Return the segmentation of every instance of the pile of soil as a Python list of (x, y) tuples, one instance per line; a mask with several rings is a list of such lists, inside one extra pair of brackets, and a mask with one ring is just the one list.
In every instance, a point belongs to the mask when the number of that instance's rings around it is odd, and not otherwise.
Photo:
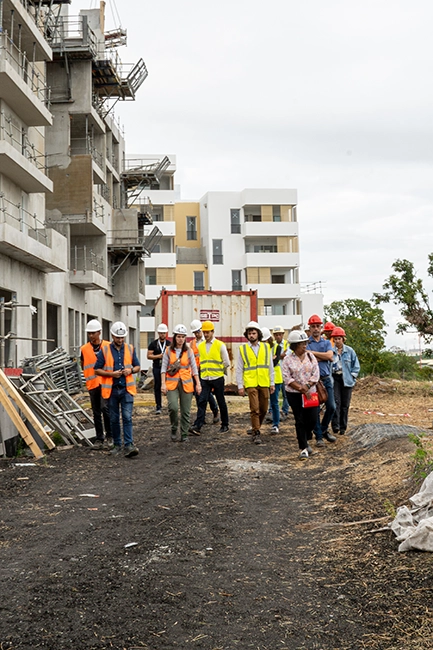
[[(254, 446), (246, 433), (249, 423), (246, 398), (229, 397), (230, 433), (218, 434), (218, 426), (209, 424), (186, 444), (171, 443), (168, 415), (154, 416), (150, 394), (138, 395), (134, 414), (135, 440), (141, 452), (134, 460), (80, 447), (53, 451), (43, 460), (29, 466), (30, 458), (0, 461), (0, 489), (3, 497), (0, 530), (1, 578), (0, 649), (119, 650), (186, 648), (212, 650), (339, 649), (433, 649), (433, 554), (423, 553), (398, 553), (394, 534), (383, 529), (397, 508), (418, 488), (411, 476), (414, 447), (407, 439), (390, 440), (365, 450), (346, 435), (314, 454), (307, 462), (298, 461), (293, 419), (283, 422), (278, 436), (264, 435), (266, 445)], [(372, 422), (411, 423), (426, 429), (431, 423), (430, 403), (423, 392), (400, 393), (355, 392), (349, 421), (353, 425)], [(376, 413), (409, 413), (411, 418)], [(404, 412), (394, 401), (405, 400)]]

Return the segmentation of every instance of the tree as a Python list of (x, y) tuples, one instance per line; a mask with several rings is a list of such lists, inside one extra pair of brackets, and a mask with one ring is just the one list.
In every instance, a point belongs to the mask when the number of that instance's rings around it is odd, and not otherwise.
[[(392, 268), (394, 272), (383, 284), (383, 293), (377, 293), (372, 296), (376, 305), (392, 302), (398, 306), (401, 315), (405, 320), (397, 325), (396, 332), (401, 333), (406, 332), (409, 328), (413, 328), (429, 342), (433, 337), (433, 312), (430, 306), (427, 292), (424, 287), (422, 279), (418, 278), (412, 262), (398, 259), (393, 263)], [(429, 263), (427, 271), (429, 276), (433, 278), (433, 254), (428, 255)]]
[(379, 360), (381, 351), (384, 347), (386, 333), (384, 329), (386, 325), (383, 310), (367, 301), (359, 299), (349, 299), (342, 301), (335, 301), (325, 307), (326, 318), (330, 320), (337, 326), (343, 327), (346, 333), (346, 343), (354, 348), (359, 358), (363, 374), (374, 373)]

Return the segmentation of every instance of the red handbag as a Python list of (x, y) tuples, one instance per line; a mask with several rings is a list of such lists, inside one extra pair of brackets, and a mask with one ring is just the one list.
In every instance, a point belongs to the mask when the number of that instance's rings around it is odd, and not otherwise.
[(309, 408), (319, 406), (319, 397), (317, 392), (311, 392), (310, 395), (310, 399), (307, 398), (305, 394), (302, 394), (302, 406), (305, 408)]

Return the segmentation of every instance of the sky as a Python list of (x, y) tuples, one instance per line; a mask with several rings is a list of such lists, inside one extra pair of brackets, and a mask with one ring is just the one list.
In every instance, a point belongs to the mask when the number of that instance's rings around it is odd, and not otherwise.
[[(432, 146), (433, 126), (433, 65), (431, 33), (433, 10), (432, 0), (362, 0), (268, 0), (222, 0), (212, 3), (201, 0), (167, 0), (153, 3), (142, 0), (106, 0), (107, 30), (120, 25), (128, 30), (128, 47), (118, 49), (124, 63), (134, 63), (142, 56), (150, 73), (133, 102), (118, 103), (115, 109), (125, 127), (127, 153), (177, 154), (176, 183), (181, 185), (182, 200), (197, 200), (208, 191), (238, 191), (244, 188), (295, 188), (298, 192), (298, 215), (300, 238), (301, 282), (323, 282), (325, 304), (348, 298), (370, 299), (390, 274), (393, 261), (399, 258), (411, 259), (422, 277), (426, 277), (427, 255), (432, 252), (433, 172)], [(388, 326), (387, 346), (418, 347), (418, 338), (414, 333), (403, 336), (393, 333), (400, 316), (395, 308), (383, 306)], [(74, 16), (80, 8), (96, 8), (96, 0), (72, 0), (70, 12)]]

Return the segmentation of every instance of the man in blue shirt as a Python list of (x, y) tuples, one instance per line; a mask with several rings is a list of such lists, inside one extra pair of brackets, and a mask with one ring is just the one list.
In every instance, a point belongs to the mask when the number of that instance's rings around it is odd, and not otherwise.
[(102, 377), (101, 392), (103, 399), (108, 401), (112, 434), (114, 444), (111, 453), (115, 455), (121, 452), (120, 409), (122, 414), (124, 445), (124, 455), (129, 458), (138, 455), (138, 450), (133, 443), (132, 418), (133, 405), (136, 388), (134, 376), (140, 369), (140, 364), (133, 346), (125, 344), (125, 338), (127, 334), (126, 325), (119, 321), (111, 326), (112, 344), (105, 343), (100, 349), (94, 366), (95, 374)]
[(328, 427), (336, 409), (333, 387), (333, 380), (331, 372), (331, 363), (333, 359), (333, 349), (330, 341), (321, 337), (323, 324), (322, 320), (319, 316), (314, 314), (310, 318), (308, 322), (310, 329), (310, 333), (309, 342), (307, 348), (317, 359), (320, 371), (320, 378), (328, 393), (328, 399), (325, 404), (325, 412), (323, 416), (322, 422), (320, 422), (320, 413), (319, 411), (318, 421), (314, 430), (316, 438), (316, 445), (322, 448), (325, 444), (323, 437), (330, 442), (336, 442), (336, 437), (329, 432)]

